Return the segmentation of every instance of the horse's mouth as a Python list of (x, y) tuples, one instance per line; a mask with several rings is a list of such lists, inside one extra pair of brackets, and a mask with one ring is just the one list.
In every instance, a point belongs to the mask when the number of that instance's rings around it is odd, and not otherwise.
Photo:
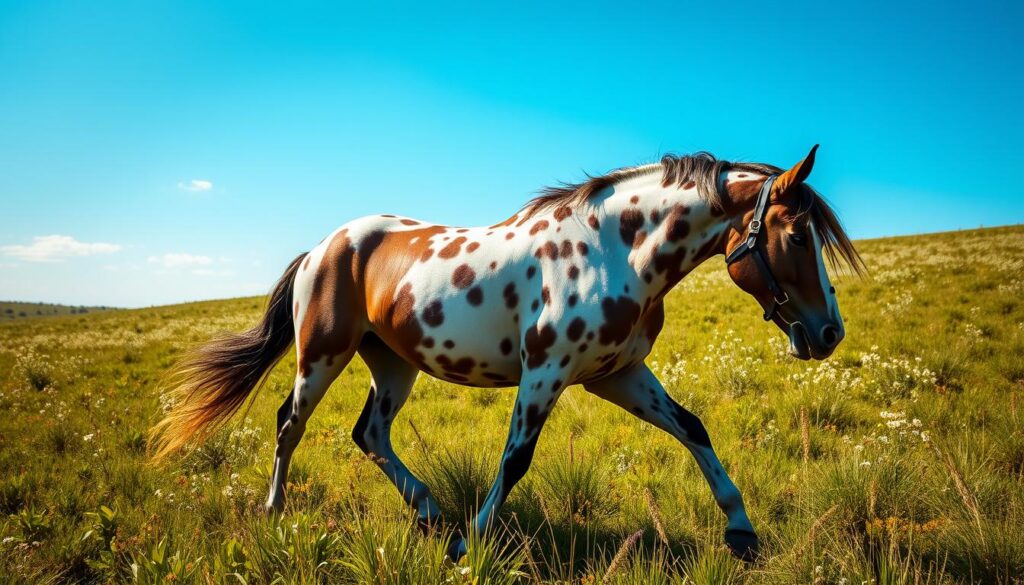
[(789, 326), (790, 354), (801, 360), (823, 360), (829, 357), (833, 353), (835, 346), (830, 347), (821, 345), (811, 341), (803, 324), (799, 322), (795, 322)]
[(812, 358), (810, 344), (806, 332), (802, 324), (798, 323), (792, 323), (789, 328), (790, 354), (795, 357), (802, 360), (808, 360)]

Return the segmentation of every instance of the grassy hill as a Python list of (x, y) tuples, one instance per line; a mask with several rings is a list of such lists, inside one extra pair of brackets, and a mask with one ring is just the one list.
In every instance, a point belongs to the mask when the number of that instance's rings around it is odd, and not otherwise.
[(94, 307), (62, 305), (58, 304), (22, 302), (10, 301), (0, 301), (0, 321), (44, 317), (68, 315), (82, 315), (96, 312), (116, 310), (110, 307), (98, 306)]
[[(475, 544), (460, 568), (443, 564), (444, 537), (420, 537), (394, 488), (348, 437), (370, 385), (367, 370), (357, 359), (337, 381), (314, 416), (292, 466), (287, 514), (271, 520), (262, 513), (273, 450), (273, 414), (292, 381), (294, 358), (285, 358), (251, 408), (199, 450), (162, 468), (146, 464), (145, 432), (161, 416), (161, 379), (180, 351), (220, 331), (246, 328), (260, 316), (263, 299), (253, 298), (0, 323), (0, 556), (0, 581), (106, 581), (175, 579), (187, 582), (268, 582), (483, 583), (551, 581), (599, 583), (628, 536), (643, 531), (610, 580), (627, 583), (1012, 583), (1024, 573), (1024, 438), (1020, 403), (1024, 385), (1024, 230), (1020, 226), (861, 242), (871, 279), (836, 282), (849, 335), (837, 354), (823, 363), (804, 363), (786, 356), (783, 335), (761, 321), (758, 307), (730, 283), (720, 262), (709, 262), (668, 297), (666, 329), (649, 361), (675, 399), (701, 416), (763, 539), (763, 560), (755, 566), (734, 561), (720, 544), (725, 522), (691, 456), (670, 437), (574, 387), (564, 394), (540, 440), (534, 466), (513, 493), (501, 517), (509, 526), (495, 539)], [(433, 490), (449, 519), (458, 523), (495, 476), (515, 391), (460, 388), (423, 376), (394, 425), (394, 447)]]

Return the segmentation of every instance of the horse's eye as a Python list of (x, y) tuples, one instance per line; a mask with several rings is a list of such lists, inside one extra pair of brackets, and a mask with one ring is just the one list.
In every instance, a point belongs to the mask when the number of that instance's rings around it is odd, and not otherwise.
[(794, 244), (801, 247), (805, 247), (807, 243), (805, 234), (797, 232), (790, 234), (790, 241)]

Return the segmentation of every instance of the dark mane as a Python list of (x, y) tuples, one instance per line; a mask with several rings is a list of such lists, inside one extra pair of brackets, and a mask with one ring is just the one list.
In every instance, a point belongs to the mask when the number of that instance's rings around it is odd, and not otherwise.
[[(584, 182), (543, 188), (539, 195), (527, 203), (522, 211), (528, 216), (557, 207), (577, 207), (611, 186), (626, 180), (658, 172), (662, 172), (662, 186), (674, 185), (682, 186), (692, 182), (702, 198), (714, 207), (721, 208), (725, 186), (718, 181), (724, 171), (743, 171), (766, 175), (782, 173), (784, 169), (763, 163), (732, 162), (719, 159), (704, 151), (689, 155), (665, 154), (659, 163), (619, 169), (603, 175), (589, 176)], [(802, 214), (809, 213), (822, 240), (827, 258), (836, 267), (846, 264), (855, 274), (862, 274), (864, 270), (863, 262), (832, 208), (818, 193), (804, 184)]]

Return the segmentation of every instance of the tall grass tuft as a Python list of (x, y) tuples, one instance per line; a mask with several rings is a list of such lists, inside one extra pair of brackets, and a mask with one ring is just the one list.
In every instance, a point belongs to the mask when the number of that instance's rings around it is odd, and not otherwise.
[(357, 516), (345, 531), (334, 551), (347, 579), (353, 582), (380, 585), (431, 584), (444, 582), (450, 575), (451, 568), (445, 556), (448, 533), (440, 532), (429, 538), (422, 537), (411, 522), (398, 522), (380, 515), (367, 514)]

